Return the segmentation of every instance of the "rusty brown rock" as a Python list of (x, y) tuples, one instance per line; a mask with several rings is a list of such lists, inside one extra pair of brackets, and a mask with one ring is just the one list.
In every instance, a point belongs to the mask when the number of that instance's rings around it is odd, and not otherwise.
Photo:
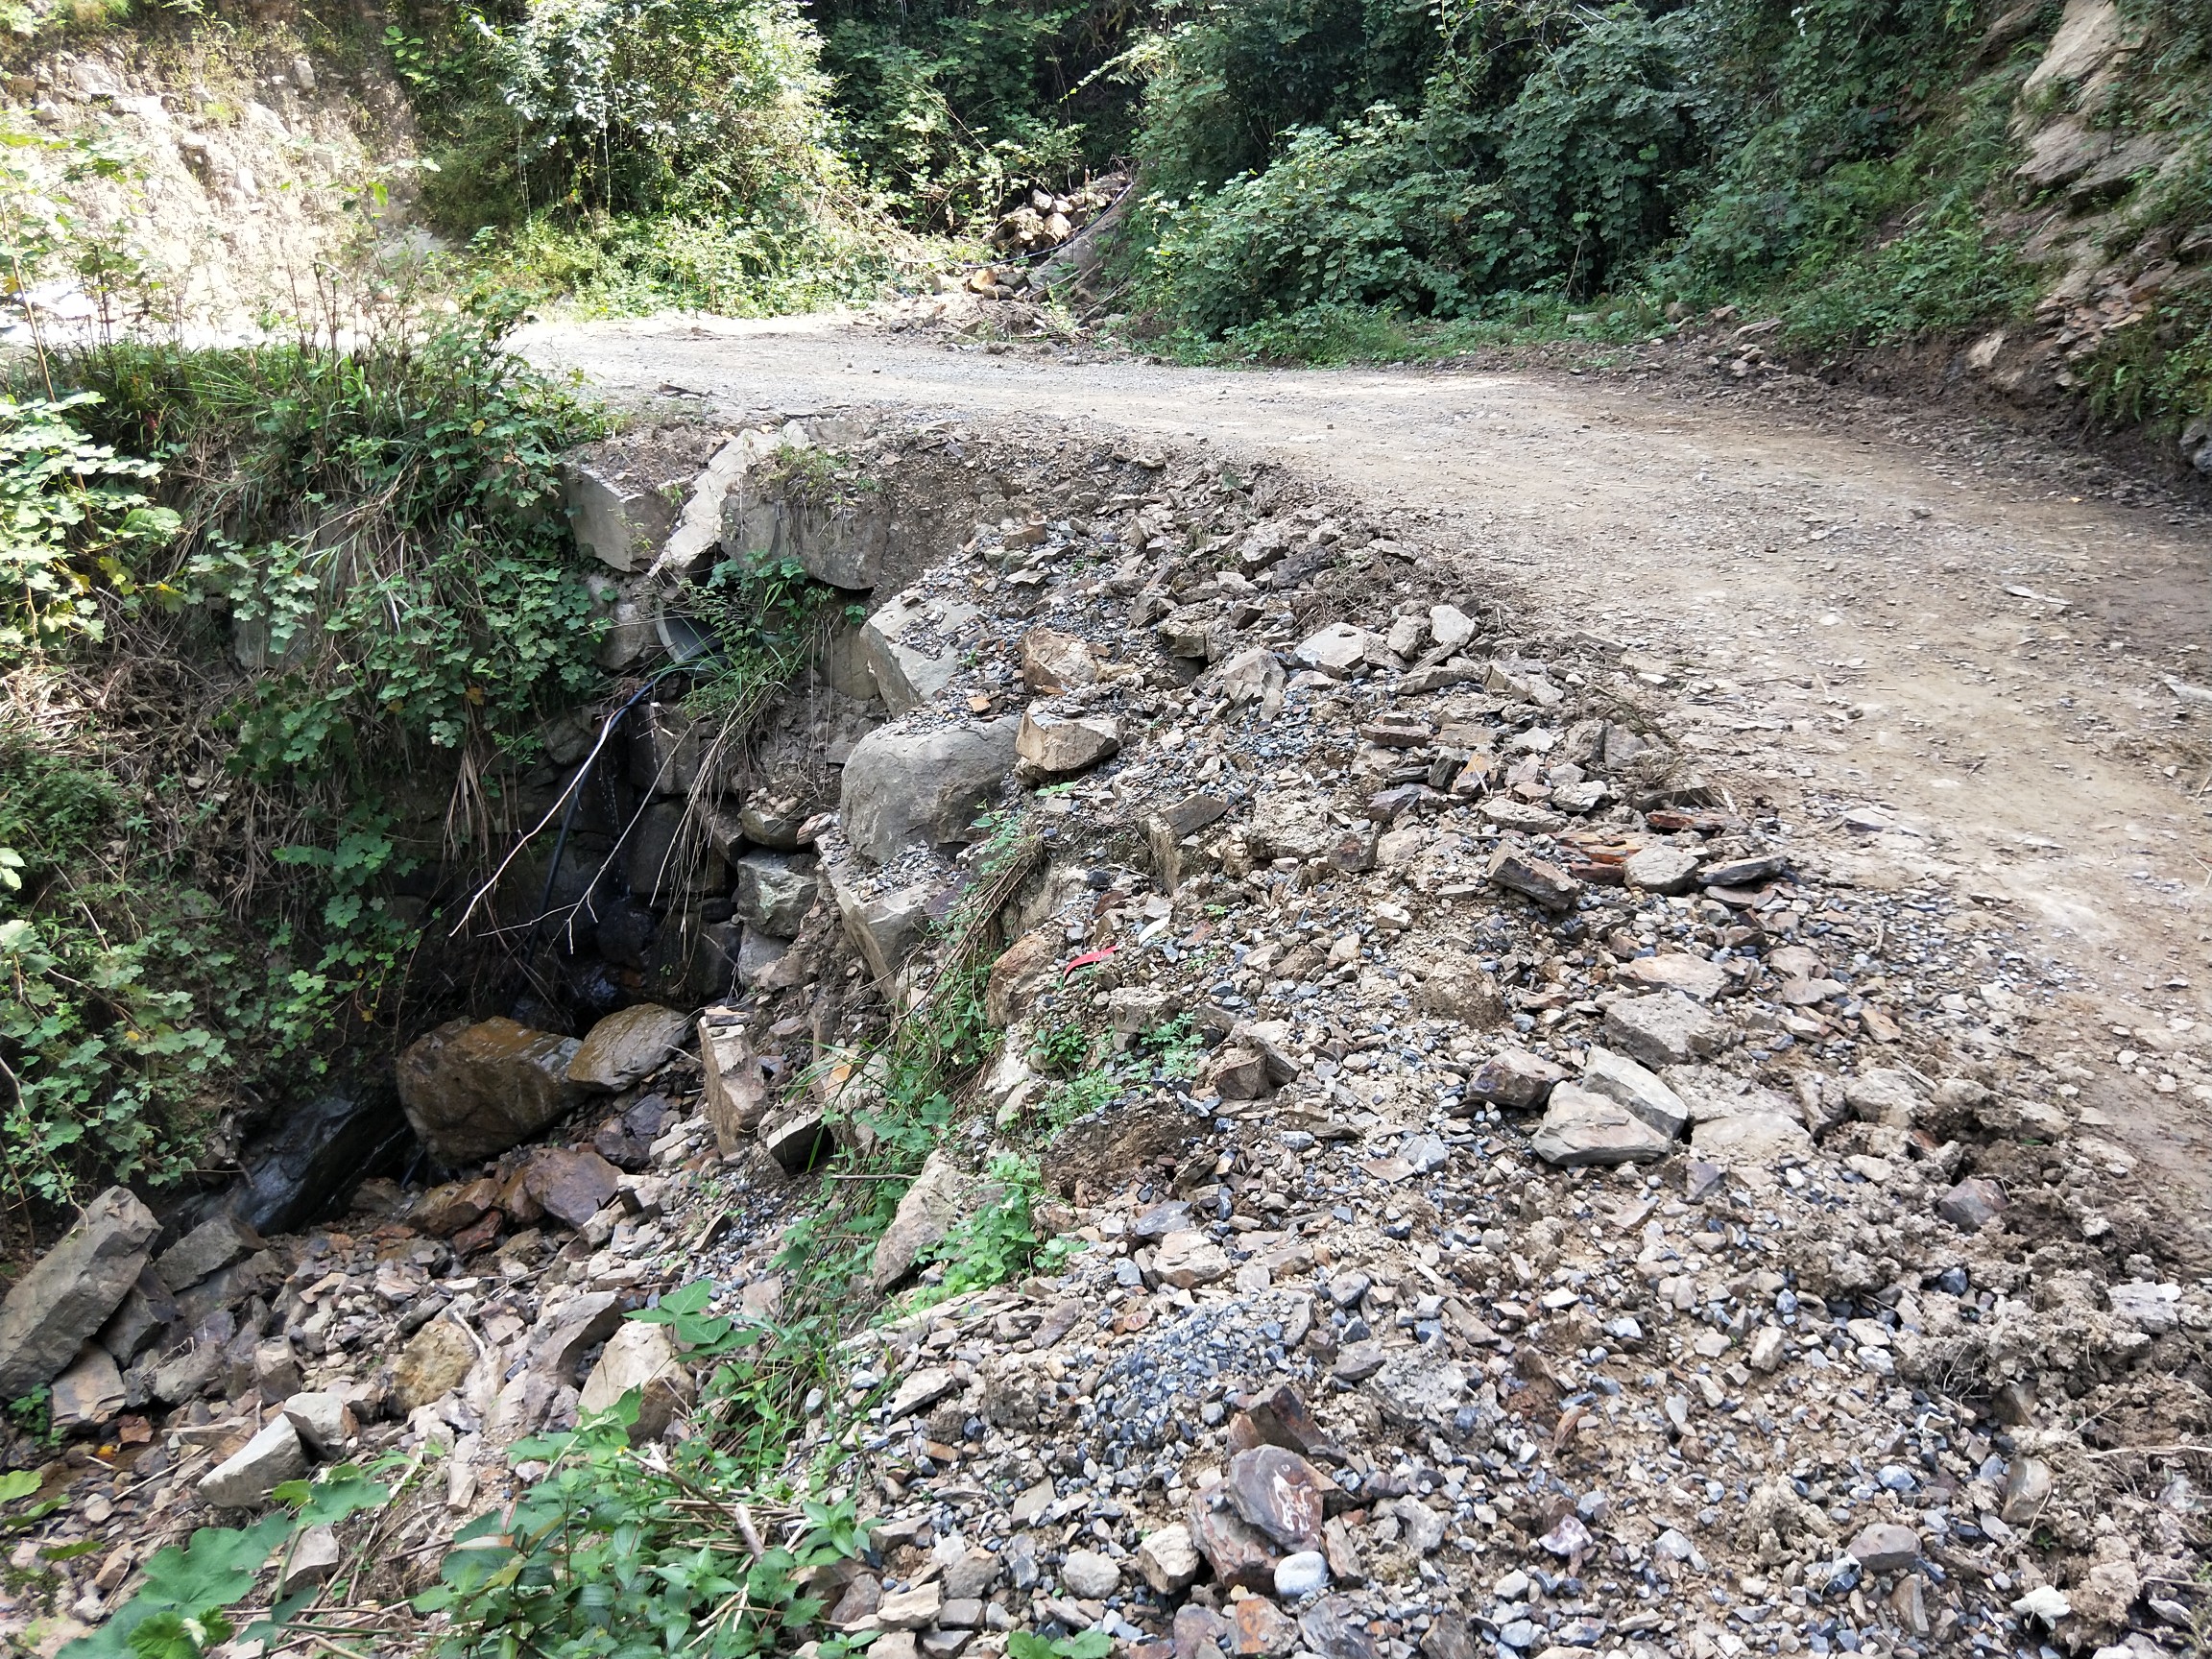
[(580, 1103), (587, 1092), (567, 1079), (567, 1068), (580, 1046), (577, 1040), (529, 1028), (506, 1018), (479, 1022), (456, 1021), (440, 1026), (403, 1051), (394, 1070), (405, 1115), (434, 1159), (450, 1167), (475, 1163), (530, 1139)]
[(1262, 1534), (1243, 1522), (1223, 1493), (1215, 1505), (1215, 1494), (1201, 1494), (1193, 1498), (1188, 1522), (1192, 1540), (1223, 1586), (1264, 1591), (1271, 1586), (1277, 1552)]
[(1238, 1453), (1230, 1461), (1223, 1484), (1239, 1517), (1286, 1552), (1320, 1550), (1324, 1542), (1325, 1495), (1323, 1479), (1303, 1456), (1280, 1447), (1267, 1445)]
[(541, 1147), (532, 1155), (523, 1171), (523, 1189), (546, 1214), (572, 1228), (580, 1227), (612, 1199), (619, 1185), (619, 1170), (594, 1151)]

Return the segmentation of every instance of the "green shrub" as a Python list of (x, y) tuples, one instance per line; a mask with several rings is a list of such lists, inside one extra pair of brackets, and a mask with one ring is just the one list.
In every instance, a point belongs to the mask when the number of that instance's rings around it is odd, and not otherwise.
[(1526, 49), (1533, 64), (1508, 99), (1503, 98), (1493, 53), (1456, 57), (1430, 78), (1416, 115), (1383, 104), (1334, 130), (1298, 130), (1269, 165), (1186, 203), (1160, 203), (1153, 285), (1161, 307), (1175, 325), (1209, 339), (1267, 319), (1368, 308), (1446, 319), (1479, 314), (1488, 296), (1526, 288), (1596, 293), (1623, 266), (1653, 250), (1669, 229), (1671, 199), (1694, 147), (1697, 100), (1685, 83), (1677, 26), (1623, 5), (1593, 16), (1554, 50), (1536, 55), (1530, 39), (1501, 23), (1496, 46)]

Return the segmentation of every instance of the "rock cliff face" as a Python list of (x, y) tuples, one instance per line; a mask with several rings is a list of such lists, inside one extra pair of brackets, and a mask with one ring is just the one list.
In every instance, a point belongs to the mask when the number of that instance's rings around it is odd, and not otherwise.
[[(337, 9), (320, 34), (288, 7), (256, 8), (256, 20), (222, 29), (127, 28), (40, 54), (7, 81), (4, 104), (19, 122), (49, 136), (94, 135), (127, 158), (121, 177), (71, 185), (62, 181), (68, 152), (18, 151), (22, 163), (78, 208), (88, 230), (117, 240), (158, 285), (157, 315), (192, 327), (246, 333), (265, 309), (289, 310), (301, 295), (316, 294), (315, 268), (366, 234), (389, 255), (429, 245), (409, 217), (417, 192), (414, 127), (401, 85), (377, 53), (339, 56), (328, 51), (329, 28), (371, 30), (369, 21)], [(82, 323), (97, 315), (93, 301), (64, 279), (33, 295), (49, 324)], [(372, 183), (386, 193), (381, 206), (363, 200)]]

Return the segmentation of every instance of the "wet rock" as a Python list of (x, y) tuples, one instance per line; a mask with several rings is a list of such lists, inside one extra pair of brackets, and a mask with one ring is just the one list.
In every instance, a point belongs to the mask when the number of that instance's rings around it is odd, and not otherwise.
[(975, 817), (998, 795), (1014, 762), (1021, 717), (1008, 717), (987, 723), (919, 730), (897, 724), (877, 729), (855, 745), (843, 770), (840, 817), (849, 843), (862, 858), (879, 865), (911, 845), (939, 846), (964, 840)]
[(634, 1445), (660, 1438), (679, 1413), (687, 1408), (697, 1390), (667, 1326), (626, 1319), (608, 1341), (581, 1391), (578, 1409), (588, 1414), (607, 1411), (634, 1389), (639, 1394), (637, 1416), (627, 1431)]
[(566, 1071), (567, 1081), (583, 1088), (611, 1093), (627, 1091), (683, 1048), (690, 1032), (687, 1016), (655, 1003), (642, 1003), (614, 1012), (594, 1023), (570, 1060)]
[(1669, 1140), (1680, 1135), (1688, 1125), (1691, 1114), (1688, 1103), (1652, 1071), (1623, 1055), (1594, 1044), (1588, 1050), (1579, 1086), (1587, 1092), (1606, 1097), (1626, 1108)]
[(393, 1398), (402, 1414), (433, 1402), (458, 1387), (478, 1359), (477, 1349), (467, 1334), (449, 1318), (433, 1318), (422, 1326), (403, 1348), (394, 1371)]
[(256, 1507), (266, 1503), (276, 1486), (305, 1476), (310, 1462), (290, 1418), (278, 1414), (247, 1442), (246, 1446), (202, 1479), (197, 1489), (208, 1503), (220, 1508)]
[(276, 1131), (252, 1145), (241, 1159), (243, 1177), (228, 1203), (239, 1219), (258, 1232), (273, 1235), (298, 1231), (340, 1207), (365, 1177), (396, 1171), (403, 1158), (411, 1153), (415, 1137), (395, 1093), (382, 1078), (360, 1080), (288, 1107)]
[(1025, 633), (1021, 643), (1021, 663), (1023, 680), (1032, 691), (1044, 696), (1056, 696), (1096, 683), (1099, 676), (1095, 654), (1088, 640), (1042, 626)]
[(582, 1102), (588, 1091), (568, 1081), (567, 1070), (581, 1045), (577, 1040), (532, 1029), (502, 1017), (477, 1022), (460, 1020), (440, 1026), (402, 1052), (395, 1068), (402, 1106), (413, 1128), (436, 1160), (450, 1167), (477, 1162), (531, 1139)]
[(1966, 1177), (1942, 1194), (1936, 1204), (1936, 1214), (1967, 1234), (1974, 1233), (2001, 1219), (2008, 1202), (2001, 1187), (1988, 1177)]
[(1236, 1454), (1230, 1460), (1222, 1484), (1239, 1518), (1284, 1551), (1316, 1551), (1322, 1547), (1326, 1490), (1321, 1477), (1304, 1457), (1276, 1446), (1262, 1446)]
[(14, 1400), (57, 1377), (117, 1309), (148, 1262), (148, 1249), (159, 1228), (155, 1216), (128, 1189), (115, 1186), (92, 1200), (76, 1225), (15, 1283), (0, 1305), (0, 1399)]
[(779, 940), (796, 939), (820, 890), (815, 858), (807, 855), (756, 850), (741, 856), (734, 864), (735, 883), (733, 896), (734, 915), (753, 928)]
[(1679, 993), (1669, 992), (1653, 996), (1619, 998), (1607, 1010), (1602, 1030), (1606, 1045), (1647, 1068), (1654, 1069), (1710, 1059), (1721, 1051), (1730, 1034), (1726, 1024)]
[(534, 1150), (523, 1169), (522, 1188), (544, 1214), (571, 1228), (581, 1227), (612, 1199), (620, 1183), (620, 1171), (594, 1151), (546, 1147)]
[(1504, 1110), (1533, 1111), (1545, 1103), (1554, 1085), (1568, 1078), (1567, 1070), (1551, 1062), (1520, 1049), (1505, 1049), (1482, 1064), (1469, 1079), (1464, 1098), (1470, 1109), (1477, 1103), (1494, 1104)]
[(1014, 748), (1024, 776), (1037, 781), (1071, 777), (1086, 770), (1118, 751), (1120, 740), (1119, 722), (1112, 717), (1080, 717), (1041, 710), (1033, 706), (1022, 715)]
[(1545, 1161), (1563, 1167), (1615, 1165), (1660, 1160), (1673, 1149), (1674, 1141), (1616, 1101), (1567, 1082), (1553, 1087), (1544, 1118), (1530, 1137), (1530, 1148)]
[(1510, 845), (1501, 845), (1493, 855), (1486, 872), (1487, 879), (1496, 885), (1520, 894), (1547, 909), (1561, 910), (1571, 909), (1582, 892), (1582, 882), (1561, 867)]

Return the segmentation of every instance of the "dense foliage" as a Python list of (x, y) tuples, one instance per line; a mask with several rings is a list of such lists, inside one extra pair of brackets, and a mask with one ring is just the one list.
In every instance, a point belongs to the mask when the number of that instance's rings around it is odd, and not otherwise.
[(584, 569), (555, 506), (557, 451), (598, 431), (596, 418), (503, 349), (512, 304), (481, 300), (426, 336), (403, 331), (342, 349), (301, 342), (223, 351), (121, 345), (59, 355), (33, 373), (61, 384), (61, 396), (0, 402), (0, 555), (17, 574), (0, 604), (0, 840), (10, 890), (0, 896), (0, 1053), (9, 1091), (1, 1142), (13, 1193), (60, 1201), (84, 1179), (175, 1180), (202, 1164), (215, 1125), (325, 1063), (328, 1036), (388, 1021), (420, 918), (396, 899), (414, 873), (467, 860), (509, 831), (508, 781), (532, 758), (543, 716), (596, 690), (595, 618)]

